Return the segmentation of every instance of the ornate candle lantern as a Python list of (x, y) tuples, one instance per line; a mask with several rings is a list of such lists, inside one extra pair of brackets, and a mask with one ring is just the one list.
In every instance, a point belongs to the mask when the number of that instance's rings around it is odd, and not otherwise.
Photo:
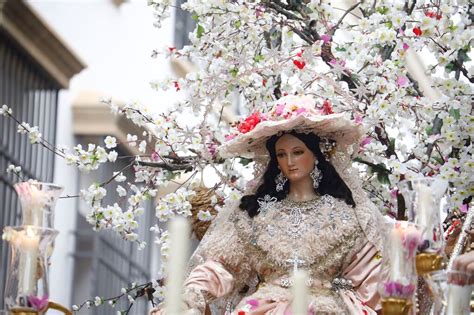
[(5, 297), (6, 305), (12, 313), (20, 311), (25, 312), (43, 312), (47, 309), (49, 300), (48, 273), (47, 263), (48, 257), (48, 249), (52, 243), (57, 234), (56, 230), (32, 226), (30, 225), (19, 227), (6, 227), (4, 230), (3, 238), (10, 243), (12, 255), (8, 271), (5, 293)]
[(408, 220), (423, 228), (422, 241), (418, 249), (419, 251), (416, 257), (416, 267), (418, 275), (422, 276), (430, 272), (441, 269), (442, 265), (444, 244), (443, 231), (440, 216), (440, 207), (448, 185), (446, 181), (432, 178), (420, 178), (401, 182), (399, 185), (407, 205), (408, 215)]
[(12, 253), (10, 263), (8, 267), (5, 294), (6, 305), (11, 314), (24, 315), (35, 315), (42, 314), (49, 309), (55, 309), (67, 314), (73, 314), (68, 309), (49, 300), (48, 267), (50, 258), (54, 248), (53, 243), (58, 232), (53, 229), (54, 219), (54, 208), (63, 188), (52, 184), (29, 181), (14, 185), (19, 197), (22, 209), (22, 226), (4, 228), (2, 238), (10, 243)]
[(408, 314), (413, 304), (413, 299), (417, 283), (417, 277), (415, 269), (415, 259), (416, 251), (421, 239), (420, 228), (409, 222), (403, 221), (397, 221), (391, 231), (386, 236), (386, 245), (382, 263), (382, 272), (388, 276), (378, 284), (378, 290), (382, 297), (382, 310), (384, 315), (401, 314)]

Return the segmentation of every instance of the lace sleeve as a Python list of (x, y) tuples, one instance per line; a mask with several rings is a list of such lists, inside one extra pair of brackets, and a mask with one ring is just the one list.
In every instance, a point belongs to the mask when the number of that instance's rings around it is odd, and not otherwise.
[(245, 212), (235, 208), (225, 208), (218, 215), (210, 227), (196, 250), (191, 258), (188, 277), (185, 283), (185, 300), (187, 304), (202, 311), (210, 303), (215, 303), (218, 298), (223, 298), (235, 297), (248, 281), (252, 271), (250, 259), (252, 256), (250, 242), (250, 219)]

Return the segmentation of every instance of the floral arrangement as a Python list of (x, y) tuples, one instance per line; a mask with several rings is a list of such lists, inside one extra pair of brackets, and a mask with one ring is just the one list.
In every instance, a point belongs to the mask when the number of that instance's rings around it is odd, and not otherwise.
[(380, 294), (384, 297), (399, 298), (407, 299), (412, 297), (415, 291), (416, 287), (413, 283), (404, 284), (396, 281), (388, 281), (383, 284), (383, 290)]
[[(403, 198), (396, 188), (398, 181), (426, 176), (449, 180), (448, 207), (451, 211), (466, 208), (474, 194), (474, 187), (470, 179), (474, 170), (474, 117), (471, 108), (474, 77), (472, 58), (473, 18), (469, 1), (455, 0), (449, 3), (440, 1), (412, 1), (406, 4), (395, 1), (363, 1), (341, 8), (317, 1), (257, 1), (249, 2), (192, 0), (182, 4), (180, 9), (190, 12), (196, 22), (196, 29), (190, 35), (190, 44), (180, 49), (173, 47), (161, 47), (151, 52), (153, 56), (161, 54), (176, 60), (199, 60), (199, 69), (181, 78), (168, 78), (150, 83), (158, 92), (169, 89), (183, 94), (184, 98), (162, 113), (153, 112), (150, 105), (133, 102), (120, 108), (112, 99), (102, 99), (114, 112), (125, 116), (145, 131), (140, 135), (128, 135), (126, 141), (120, 143), (113, 137), (106, 137), (105, 142), (70, 148), (56, 146), (43, 137), (40, 126), (32, 126), (18, 119), (12, 108), (5, 104), (0, 109), (0, 114), (16, 122), (19, 133), (27, 136), (32, 144), (44, 147), (84, 172), (96, 171), (106, 163), (114, 163), (119, 158), (116, 146), (129, 146), (138, 150), (139, 155), (128, 159), (128, 166), (116, 170), (107, 181), (94, 184), (81, 190), (80, 196), (91, 208), (87, 218), (95, 230), (110, 229), (142, 248), (146, 245), (137, 235), (138, 219), (145, 211), (144, 203), (156, 198), (158, 189), (185, 173), (189, 176), (185, 183), (155, 204), (157, 220), (166, 220), (174, 215), (191, 216), (189, 204), (193, 190), (202, 185), (196, 175), (211, 169), (219, 180), (214, 187), (228, 206), (237, 203), (246, 186), (246, 177), (241, 175), (252, 168), (251, 160), (221, 160), (217, 153), (216, 147), (235, 136), (230, 123), (225, 121), (223, 111), (235, 104), (246, 119), (235, 125), (239, 133), (248, 133), (265, 120), (305, 114), (298, 110), (298, 104), (289, 112), (274, 103), (283, 95), (311, 95), (320, 100), (319, 113), (326, 114), (345, 112), (369, 130), (355, 160), (360, 166), (364, 188), (381, 210), (402, 219), (404, 215), (403, 202), (393, 202)], [(149, 0), (158, 28), (176, 6), (173, 0)], [(409, 65), (416, 61), (413, 55), (421, 52), (427, 56), (426, 74)], [(123, 204), (105, 204), (104, 196), (115, 190)], [(184, 121), (179, 117), (183, 112), (195, 114), (197, 122)], [(161, 246), (164, 232), (155, 227), (156, 243)], [(9, 171), (19, 175), (20, 169), (11, 165)], [(126, 170), (132, 170), (133, 176), (124, 176)], [(407, 241), (408, 248), (412, 248), (413, 242)]]

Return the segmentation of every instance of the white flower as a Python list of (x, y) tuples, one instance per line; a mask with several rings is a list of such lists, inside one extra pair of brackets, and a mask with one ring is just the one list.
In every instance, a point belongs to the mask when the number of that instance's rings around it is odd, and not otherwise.
[(17, 128), (17, 132), (23, 135), (27, 133), (28, 131), (29, 133), (30, 128), (31, 128), (29, 124), (25, 122), (22, 122)]
[(130, 295), (127, 296), (127, 297), (130, 303), (134, 303), (135, 302), (134, 298)]
[(145, 140), (142, 140), (140, 143), (138, 148), (139, 152), (143, 153), (147, 152), (146, 151), (147, 144)]
[(95, 306), (99, 306), (101, 305), (103, 301), (101, 300), (103, 299), (98, 296), (96, 296), (94, 300), (94, 302)]
[(117, 146), (116, 139), (115, 137), (107, 136), (104, 141), (105, 145), (106, 143), (106, 148), (109, 149), (115, 148)]
[(39, 131), (37, 126), (33, 127), (32, 127), (29, 132), (29, 139), (31, 144), (33, 144), (38, 143), (41, 139), (42, 135)]
[(118, 156), (118, 153), (115, 151), (110, 151), (108, 155), (108, 158), (109, 162), (115, 162)]
[(121, 288), (121, 292), (122, 294), (126, 294), (127, 293), (127, 289), (125, 288)]
[(22, 170), (20, 166), (16, 166), (12, 164), (10, 164), (7, 168), (6, 172), (9, 173), (19, 174), (21, 171)]
[(78, 311), (79, 309), (80, 308), (76, 305), (72, 305), (72, 309), (75, 311)]
[(211, 221), (213, 218), (209, 210), (204, 211), (202, 210), (201, 209), (197, 215), (197, 216), (200, 221)]
[(138, 139), (136, 135), (127, 134), (127, 141), (129, 145), (129, 146), (133, 147), (137, 145), (136, 144), (137, 139)]
[(163, 286), (158, 286), (156, 287), (155, 288), (155, 292), (153, 293), (153, 297), (160, 300), (164, 298), (165, 290)]
[(116, 190), (120, 197), (123, 197), (127, 195), (127, 191), (120, 185), (118, 185), (116, 189)]
[(12, 109), (8, 107), (8, 106), (4, 104), (0, 109), (0, 115), (6, 116), (8, 115), (12, 115)]
[[(118, 182), (124, 182), (126, 179), (126, 177), (121, 173), (115, 177), (115, 181)], [(113, 175), (115, 176), (118, 173), (116, 172), (115, 171)]]

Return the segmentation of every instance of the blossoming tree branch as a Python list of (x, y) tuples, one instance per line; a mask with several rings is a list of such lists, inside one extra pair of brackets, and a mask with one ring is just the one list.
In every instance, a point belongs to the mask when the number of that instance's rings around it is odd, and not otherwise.
[[(148, 0), (155, 13), (157, 28), (173, 9), (189, 11), (196, 23), (196, 29), (189, 34), (190, 44), (181, 49), (169, 46), (157, 48), (151, 55), (164, 54), (171, 59), (193, 62), (196, 70), (181, 78), (172, 77), (150, 83), (157, 92), (172, 89), (181, 96), (181, 100), (159, 114), (146, 104), (132, 103), (120, 108), (110, 99), (103, 100), (118, 115), (124, 115), (146, 131), (141, 135), (128, 135), (126, 146), (136, 147), (141, 154), (130, 158), (127, 166), (110, 175), (110, 180), (82, 189), (80, 195), (92, 209), (87, 219), (97, 229), (112, 229), (128, 240), (138, 242), (141, 248), (146, 245), (136, 238), (137, 219), (144, 211), (143, 203), (156, 197), (162, 187), (181, 177), (177, 190), (158, 199), (155, 206), (157, 220), (163, 222), (174, 216), (192, 216), (192, 204), (203, 170), (213, 170), (217, 178), (208, 210), (202, 209), (196, 214), (199, 220), (210, 221), (224, 203), (237, 203), (247, 184), (236, 166), (252, 167), (252, 161), (242, 159), (224, 160), (219, 157), (217, 147), (240, 133), (246, 133), (266, 118), (276, 99), (288, 94), (308, 94), (317, 99), (322, 114), (340, 112), (367, 128), (366, 138), (352, 154), (361, 171), (365, 190), (382, 211), (399, 218), (405, 217), (403, 199), (396, 188), (400, 180), (425, 176), (438, 177), (449, 181), (449, 211), (466, 212), (474, 191), (474, 164), (472, 139), (474, 135), (473, 94), (474, 68), (470, 57), (472, 53), (474, 6), (467, 0), (454, 0), (448, 4), (441, 1), (341, 1), (333, 5), (320, 1), (299, 0), (275, 1), (206, 1), (190, 0), (179, 7), (171, 0)], [(114, 149), (118, 145), (115, 138), (107, 137), (104, 144), (90, 144), (85, 148), (79, 145), (71, 149), (55, 147), (40, 135), (41, 126), (32, 127), (26, 122), (18, 122), (18, 132), (28, 134), (32, 144), (45, 146), (82, 171), (96, 171), (103, 163), (113, 163), (120, 157)], [(155, 226), (152, 230), (165, 258), (169, 249), (166, 232)], [(103, 197), (111, 190), (116, 190), (123, 202), (110, 205), (102, 203)], [(244, 118), (233, 123), (224, 118), (229, 108), (237, 108)], [(418, 74), (409, 65), (414, 62), (413, 53), (424, 57)], [(15, 115), (5, 104), (0, 111), (3, 115), (16, 120)], [(127, 169), (134, 169), (134, 177), (128, 178), (122, 174)], [(435, 91), (438, 97), (428, 97), (429, 90)], [(21, 171), (13, 165), (9, 170), (16, 173)], [(277, 112), (282, 118), (293, 113)], [(193, 114), (194, 119), (183, 118)]]

